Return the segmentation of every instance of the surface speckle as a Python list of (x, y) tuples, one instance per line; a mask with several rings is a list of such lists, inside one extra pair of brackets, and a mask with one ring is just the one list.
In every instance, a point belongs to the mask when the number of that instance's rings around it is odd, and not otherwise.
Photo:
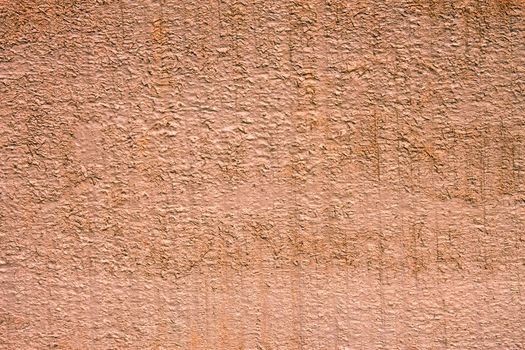
[(524, 333), (525, 130), (523, 84), (525, 76), (524, 3), (518, 0), (458, 1), (320, 1), (201, 1), (179, 0), (146, 1), (0, 0), (0, 349), (524, 349)]

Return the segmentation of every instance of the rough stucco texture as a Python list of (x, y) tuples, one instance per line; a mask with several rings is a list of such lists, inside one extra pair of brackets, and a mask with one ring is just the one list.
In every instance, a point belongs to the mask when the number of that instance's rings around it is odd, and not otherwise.
[(524, 3), (520, 1), (341, 1), (225, 1), (146, 1), (0, 0), (0, 349), (524, 349), (525, 111), (525, 36)]

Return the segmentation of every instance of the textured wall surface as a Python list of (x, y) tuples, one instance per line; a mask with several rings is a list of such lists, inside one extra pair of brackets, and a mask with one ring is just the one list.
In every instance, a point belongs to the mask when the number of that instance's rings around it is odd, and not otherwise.
[(524, 349), (525, 117), (525, 4), (521, 1), (469, 1), (419, 0), (404, 1), (282, 0), (180, 0), (148, 1), (0, 0), (0, 349)]

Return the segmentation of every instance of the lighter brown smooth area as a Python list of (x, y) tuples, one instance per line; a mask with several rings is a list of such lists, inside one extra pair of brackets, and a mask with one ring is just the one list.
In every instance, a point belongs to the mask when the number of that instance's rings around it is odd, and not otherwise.
[(138, 0), (0, 0), (0, 349), (243, 349), (266, 350), (289, 349), (525, 349), (524, 273), (525, 189), (525, 3), (520, 0), (385, 0), (263, 0)]

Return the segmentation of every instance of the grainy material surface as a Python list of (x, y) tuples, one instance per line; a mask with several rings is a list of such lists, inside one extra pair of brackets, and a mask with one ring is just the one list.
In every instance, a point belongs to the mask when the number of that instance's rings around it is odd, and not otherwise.
[(524, 4), (520, 1), (341, 1), (256, 1), (206, 0), (148, 1), (0, 0), (0, 349), (524, 349), (525, 120), (524, 116), (525, 38)]

